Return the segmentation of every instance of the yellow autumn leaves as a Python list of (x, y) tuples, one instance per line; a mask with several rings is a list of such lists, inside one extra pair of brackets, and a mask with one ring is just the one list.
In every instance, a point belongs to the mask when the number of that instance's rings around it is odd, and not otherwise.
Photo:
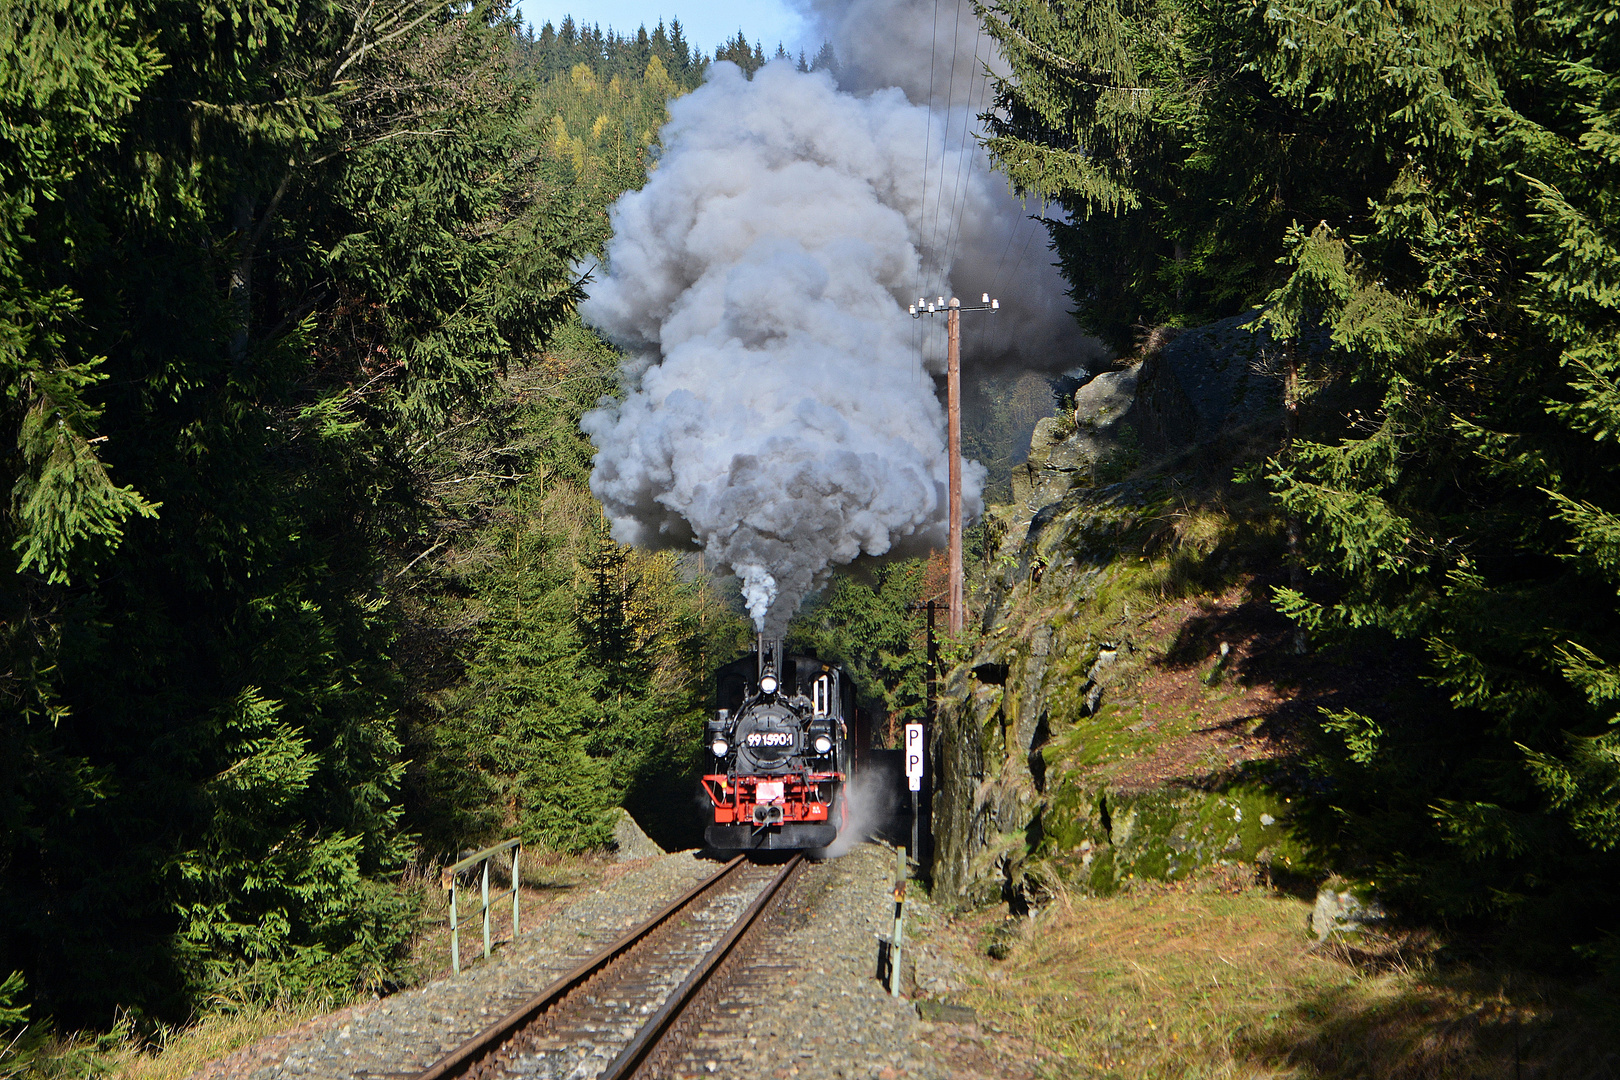
[(666, 101), (682, 92), (658, 56), (651, 57), (639, 79), (616, 74), (605, 83), (587, 64), (576, 64), (566, 77), (555, 78), (545, 84), (537, 104), (544, 126), (544, 142), (550, 156), (571, 163), (577, 179), (587, 183), (603, 179), (629, 156), (637, 156), (651, 144), (667, 116)]

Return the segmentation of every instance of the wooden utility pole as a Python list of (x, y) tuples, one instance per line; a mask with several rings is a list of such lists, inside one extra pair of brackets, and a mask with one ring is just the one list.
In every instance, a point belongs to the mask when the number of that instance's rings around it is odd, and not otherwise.
[(948, 610), (949, 630), (953, 637), (961, 632), (964, 623), (963, 600), (963, 546), (961, 469), (960, 312), (960, 299), (951, 297), (947, 319), (948, 343), (948, 361), (947, 368), (949, 521), (948, 566), (949, 577)]
[[(948, 446), (948, 508), (949, 518), (948, 563), (949, 583), (948, 606), (948, 628), (953, 637), (962, 631), (965, 619), (963, 575), (963, 539), (961, 477), (960, 317), (963, 310), (960, 299), (953, 297), (947, 303), (942, 296), (935, 305), (921, 298), (909, 310), (914, 319), (943, 312), (947, 317), (948, 345), (947, 372)], [(999, 311), (999, 299), (993, 300), (985, 293), (980, 307), (965, 310)]]

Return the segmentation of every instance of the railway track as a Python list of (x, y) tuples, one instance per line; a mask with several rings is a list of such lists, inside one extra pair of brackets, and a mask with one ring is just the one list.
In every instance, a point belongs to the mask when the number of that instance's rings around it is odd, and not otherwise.
[(758, 866), (739, 856), (642, 923), (414, 1077), (418, 1080), (565, 1080), (649, 1080), (666, 1074), (687, 1034), (719, 998), (730, 968), (736, 967), (788, 884), (804, 864), (802, 854), (779, 866)]

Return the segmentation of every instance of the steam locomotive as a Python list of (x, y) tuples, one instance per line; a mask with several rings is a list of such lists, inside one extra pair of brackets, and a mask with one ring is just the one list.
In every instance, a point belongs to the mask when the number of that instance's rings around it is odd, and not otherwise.
[(807, 655), (786, 655), (781, 639), (758, 638), (754, 653), (717, 670), (717, 715), (706, 724), (705, 754), (709, 765), (701, 781), (712, 805), (712, 822), (704, 830), (707, 844), (719, 850), (812, 849), (830, 846), (848, 823), (845, 786), (867, 741), (863, 714), (855, 706), (853, 685), (842, 667)]

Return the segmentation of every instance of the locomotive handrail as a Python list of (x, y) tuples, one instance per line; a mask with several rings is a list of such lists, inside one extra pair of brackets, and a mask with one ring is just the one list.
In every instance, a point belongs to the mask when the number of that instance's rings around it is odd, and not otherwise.
[(458, 875), (482, 863), (480, 913), (482, 917), (483, 945), (483, 956), (488, 959), (492, 952), (490, 913), (492, 907), (489, 891), (489, 862), (494, 856), (511, 849), (511, 887), (497, 895), (496, 902), (510, 896), (512, 908), (513, 939), (517, 938), (520, 932), (519, 872), (522, 843), (520, 838), (511, 838), (476, 852), (443, 869), (441, 873), (441, 887), (450, 893), (449, 918), (451, 937), (451, 954), (453, 971), (459, 974), (461, 970), (459, 931), (464, 920), (458, 918)]

